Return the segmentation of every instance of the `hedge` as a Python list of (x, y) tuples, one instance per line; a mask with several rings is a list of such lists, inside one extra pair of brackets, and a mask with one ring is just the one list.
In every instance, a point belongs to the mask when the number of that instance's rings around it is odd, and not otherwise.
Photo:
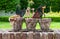
[(8, 22), (8, 18), (10, 17), (0, 17), (0, 21)]
[(60, 17), (45, 17), (47, 18), (51, 18), (53, 22), (60, 22)]
[[(60, 22), (60, 17), (44, 17), (47, 18), (51, 18), (53, 22)], [(0, 21), (9, 22), (8, 18), (10, 17), (0, 17)]]

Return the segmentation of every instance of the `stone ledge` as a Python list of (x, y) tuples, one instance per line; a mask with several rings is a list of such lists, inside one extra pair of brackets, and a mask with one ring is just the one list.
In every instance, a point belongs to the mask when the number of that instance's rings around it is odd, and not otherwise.
[(60, 32), (33, 32), (29, 31), (31, 32), (0, 32), (0, 39), (60, 39)]

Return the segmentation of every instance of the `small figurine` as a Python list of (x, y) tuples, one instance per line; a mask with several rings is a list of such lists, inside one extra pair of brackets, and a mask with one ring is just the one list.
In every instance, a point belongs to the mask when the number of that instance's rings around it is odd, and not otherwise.
[(36, 11), (32, 18), (42, 18), (43, 14), (44, 14), (43, 9), (44, 11), (45, 6), (39, 6)]

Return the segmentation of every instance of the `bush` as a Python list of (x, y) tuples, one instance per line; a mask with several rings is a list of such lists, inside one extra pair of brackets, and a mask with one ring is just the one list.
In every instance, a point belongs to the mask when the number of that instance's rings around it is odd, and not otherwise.
[(47, 18), (51, 18), (53, 22), (60, 22), (60, 17), (45, 17)]
[(8, 22), (8, 18), (10, 17), (0, 17), (0, 21)]
[[(47, 18), (51, 18), (53, 22), (60, 22), (60, 17), (44, 17)], [(9, 22), (8, 18), (10, 17), (0, 17), (0, 21)]]

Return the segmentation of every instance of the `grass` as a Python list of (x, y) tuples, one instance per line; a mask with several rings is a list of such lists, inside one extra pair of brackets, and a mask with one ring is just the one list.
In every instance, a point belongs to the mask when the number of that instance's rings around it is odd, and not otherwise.
[(53, 29), (60, 29), (60, 22), (51, 22), (50, 28)]
[[(12, 27), (9, 22), (0, 22), (0, 29), (12, 29)], [(51, 22), (50, 27), (52, 29), (60, 29), (60, 22)], [(24, 22), (22, 28), (23, 29), (27, 28), (26, 27), (26, 24)], [(37, 23), (36, 28), (36, 29), (40, 29), (39, 24), (40, 23)]]
[(12, 28), (9, 22), (0, 22), (0, 29), (11, 29)]

